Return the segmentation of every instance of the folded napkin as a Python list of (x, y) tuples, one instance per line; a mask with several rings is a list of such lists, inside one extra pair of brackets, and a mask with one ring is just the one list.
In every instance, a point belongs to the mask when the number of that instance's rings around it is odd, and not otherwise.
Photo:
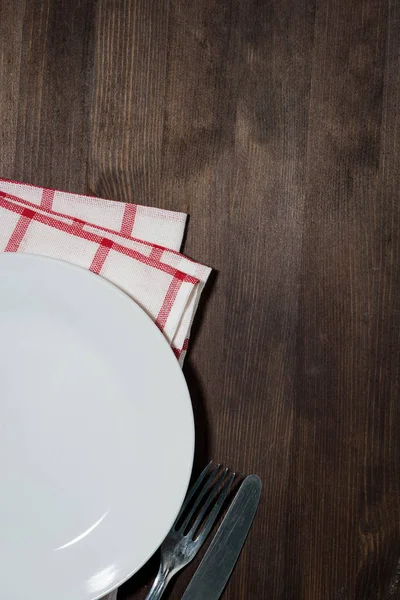
[(184, 231), (186, 214), (53, 190), (3, 179), (0, 179), (0, 252), (23, 252), (61, 259), (87, 269), (107, 279), (129, 295), (143, 308), (164, 334), (182, 365), (187, 348), (190, 331), (201, 293), (210, 272), (209, 268), (193, 261), (179, 253)]

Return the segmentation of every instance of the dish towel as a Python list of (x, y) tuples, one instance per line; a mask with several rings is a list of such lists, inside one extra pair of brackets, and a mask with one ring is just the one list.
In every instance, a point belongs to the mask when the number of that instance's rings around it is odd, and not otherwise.
[(12, 181), (0, 178), (0, 252), (22, 252), (42, 255), (64, 260), (89, 270), (105, 278), (125, 292), (143, 308), (164, 334), (182, 365), (187, 348), (191, 326), (201, 294), (211, 269), (189, 259), (179, 252), (183, 237), (186, 219), (186, 214), (154, 208), (58, 191)]
[[(0, 178), (0, 252), (24, 252), (64, 260), (89, 270), (108, 280), (126, 293), (143, 308), (161, 330), (171, 346), (181, 365), (187, 350), (191, 327), (201, 294), (211, 269), (191, 260), (180, 253), (186, 219), (186, 214), (48, 189)], [(117, 592), (112, 592), (103, 600), (115, 600)]]

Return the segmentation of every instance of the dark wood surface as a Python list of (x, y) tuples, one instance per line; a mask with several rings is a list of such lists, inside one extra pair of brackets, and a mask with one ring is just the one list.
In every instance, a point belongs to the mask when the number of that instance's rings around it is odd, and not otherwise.
[[(243, 473), (256, 472), (264, 479), (263, 497), (250, 536), (223, 598), (230, 599), (329, 600), (400, 599), (400, 419), (399, 388), (400, 343), (399, 198), (400, 158), (400, 3), (396, 0), (135, 0), (0, 0), (0, 175), (42, 185), (185, 211), (191, 215), (184, 252), (216, 269), (201, 306), (185, 371), (192, 393), (197, 426), (196, 473), (211, 456)], [(143, 599), (157, 567), (156, 557), (120, 590), (119, 600)], [(167, 597), (179, 599), (198, 561), (178, 576)]]

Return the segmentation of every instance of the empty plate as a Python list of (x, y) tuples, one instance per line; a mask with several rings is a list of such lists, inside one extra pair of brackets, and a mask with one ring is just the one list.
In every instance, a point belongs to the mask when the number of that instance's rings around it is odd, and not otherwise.
[(126, 295), (104, 279), (65, 262), (23, 254), (1, 254), (0, 259), (0, 569), (0, 596), (9, 600), (25, 600), (29, 598), (44, 600), (96, 600), (119, 585), (141, 567), (161, 543), (177, 515), (188, 485), (193, 459), (194, 437), (193, 417), (189, 395), (181, 369), (166, 340), (145, 312)]

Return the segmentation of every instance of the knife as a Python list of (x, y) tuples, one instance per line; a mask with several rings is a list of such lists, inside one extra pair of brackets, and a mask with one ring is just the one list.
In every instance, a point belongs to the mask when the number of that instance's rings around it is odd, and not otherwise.
[(256, 512), (260, 497), (262, 484), (260, 478), (256, 475), (250, 475), (245, 478), (238, 491), (218, 530), (185, 592), (181, 600), (217, 600), (221, 595), (233, 570), (245, 541)]

